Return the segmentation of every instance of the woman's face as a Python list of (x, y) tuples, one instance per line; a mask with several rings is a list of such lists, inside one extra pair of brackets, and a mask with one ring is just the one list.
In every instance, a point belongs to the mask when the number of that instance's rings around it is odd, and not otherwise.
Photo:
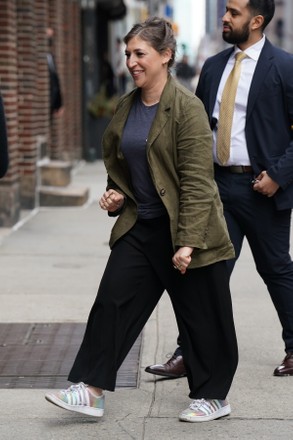
[(135, 35), (128, 43), (125, 50), (126, 56), (126, 65), (137, 87), (148, 89), (157, 84), (160, 79), (165, 79), (168, 71), (168, 62), (171, 58), (169, 49), (163, 54), (158, 52), (147, 42)]

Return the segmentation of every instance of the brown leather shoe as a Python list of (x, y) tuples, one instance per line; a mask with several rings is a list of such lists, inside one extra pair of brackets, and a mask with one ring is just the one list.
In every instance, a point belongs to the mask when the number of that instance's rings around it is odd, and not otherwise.
[(172, 378), (180, 378), (186, 376), (186, 372), (185, 367), (183, 362), (183, 358), (181, 355), (177, 356), (173, 355), (165, 364), (158, 364), (149, 366), (145, 368), (145, 371), (149, 373), (161, 376)]
[(277, 367), (274, 371), (274, 376), (293, 376), (293, 354), (292, 352), (288, 352), (281, 365)]

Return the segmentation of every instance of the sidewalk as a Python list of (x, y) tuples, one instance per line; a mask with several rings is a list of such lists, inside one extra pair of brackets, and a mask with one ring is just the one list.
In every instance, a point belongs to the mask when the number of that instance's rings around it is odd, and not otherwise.
[[(293, 425), (293, 378), (278, 378), (271, 375), (284, 356), (281, 328), (277, 316), (265, 287), (256, 273), (249, 249), (245, 246), (232, 278), (231, 286), (240, 355), (239, 365), (229, 397), (232, 408), (231, 416), (217, 421), (196, 424), (179, 422), (178, 415), (189, 403), (187, 382), (185, 378), (178, 380), (156, 379), (143, 371), (147, 365), (166, 360), (166, 356), (172, 353), (175, 347), (177, 331), (173, 312), (167, 295), (165, 294), (144, 329), (138, 387), (134, 389), (120, 388), (114, 393), (106, 392), (106, 415), (99, 420), (62, 410), (44, 401), (44, 389), (0, 389), (0, 440), (56, 440), (95, 439), (106, 438), (110, 440), (162, 440), (193, 439), (286, 440), (292, 439)], [(98, 208), (97, 199), (104, 191), (106, 179), (102, 161), (93, 163), (81, 164), (74, 174), (73, 183), (90, 187), (91, 196), (87, 205), (79, 208), (43, 208), (27, 215), (12, 229), (0, 229), (0, 323), (35, 323), (86, 322), (109, 253), (108, 240), (111, 227), (114, 221)]]

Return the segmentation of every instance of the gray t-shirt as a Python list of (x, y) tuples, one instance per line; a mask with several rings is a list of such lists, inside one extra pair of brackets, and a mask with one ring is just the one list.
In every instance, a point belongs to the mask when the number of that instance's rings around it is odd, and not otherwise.
[(148, 135), (158, 107), (158, 104), (150, 106), (145, 106), (139, 95), (131, 109), (125, 126), (121, 142), (121, 150), (128, 164), (131, 176), (133, 189), (138, 207), (138, 217), (145, 219), (155, 218), (166, 214), (165, 208), (156, 190), (152, 180), (147, 159), (146, 148)]

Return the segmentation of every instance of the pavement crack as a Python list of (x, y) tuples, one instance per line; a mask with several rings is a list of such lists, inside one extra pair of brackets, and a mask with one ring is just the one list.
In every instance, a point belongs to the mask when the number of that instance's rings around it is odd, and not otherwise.
[[(117, 421), (116, 420), (117, 424), (121, 430), (122, 431), (129, 436), (130, 439), (137, 440), (137, 436), (136, 435), (134, 436), (129, 430), (124, 428), (123, 424), (119, 421)], [(128, 414), (128, 415), (124, 417), (124, 419), (128, 417), (131, 414)]]

